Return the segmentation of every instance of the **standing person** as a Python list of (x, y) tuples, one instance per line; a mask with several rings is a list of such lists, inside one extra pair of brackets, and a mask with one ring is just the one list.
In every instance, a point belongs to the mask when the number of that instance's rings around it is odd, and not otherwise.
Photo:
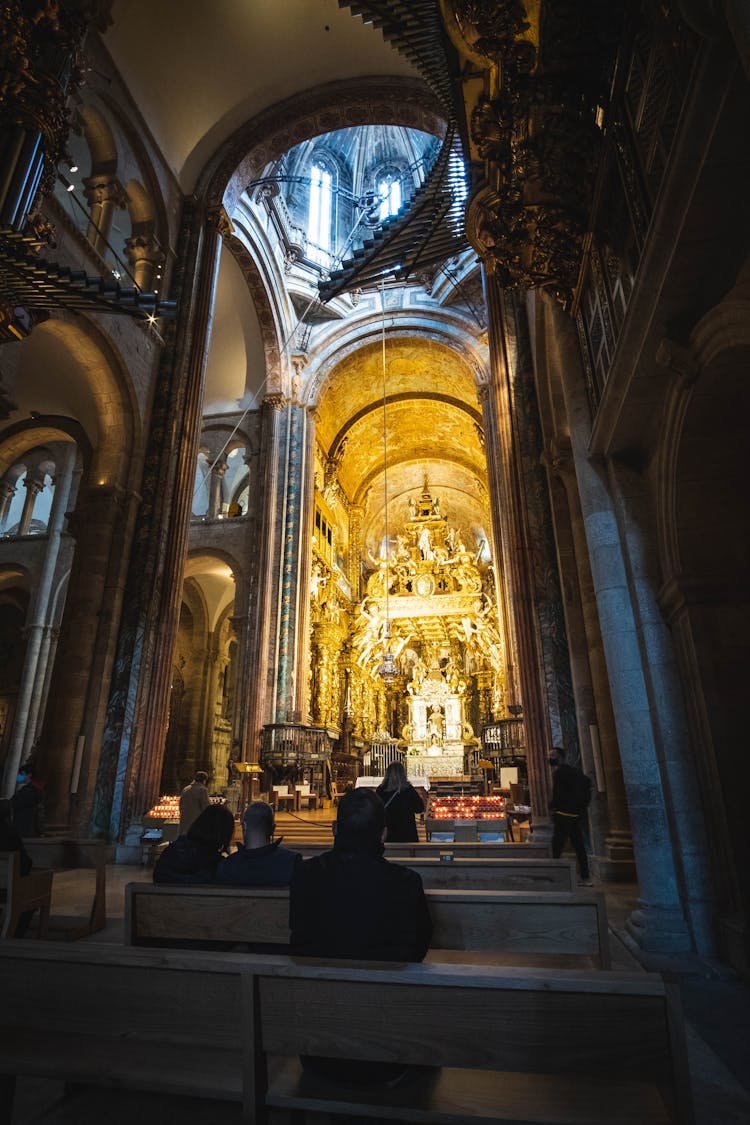
[(209, 797), (207, 788), (208, 774), (203, 771), (197, 771), (193, 781), (182, 790), (179, 801), (180, 821), (179, 830), (181, 835), (185, 835), (198, 816), (209, 806)]
[(388, 842), (415, 842), (419, 839), (415, 818), (416, 813), (423, 813), (425, 804), (421, 791), (414, 788), (408, 780), (403, 764), (399, 762), (392, 762), (388, 767), (383, 781), (376, 791), (385, 806), (387, 837)]
[(186, 834), (180, 836), (164, 850), (155, 867), (153, 877), (154, 883), (177, 884), (192, 884), (213, 883), (217, 866), (228, 850), (234, 833), (234, 817), (224, 804), (212, 804), (202, 811), (191, 825)]
[[(422, 961), (429, 946), (432, 926), (420, 875), (411, 869), (387, 862), (383, 855), (386, 833), (384, 804), (371, 789), (353, 789), (339, 799), (333, 849), (296, 865), (290, 891), (291, 952), (303, 956), (386, 961)], [(358, 1085), (391, 1083), (405, 1076), (409, 1069), (398, 1064), (322, 1058), (305, 1056), (301, 1059), (305, 1070), (324, 1078)]]
[(302, 860), (299, 853), (281, 846), (281, 838), (272, 842), (275, 829), (274, 811), (266, 802), (259, 801), (249, 804), (242, 818), (244, 846), (219, 862), (216, 872), (216, 882), (225, 885), (252, 886), (287, 886), (291, 881), (296, 865)]
[(566, 839), (570, 839), (577, 856), (582, 885), (591, 885), (588, 859), (583, 838), (582, 826), (591, 795), (591, 780), (579, 769), (565, 762), (566, 751), (560, 747), (554, 747), (548, 761), (554, 770), (552, 797), (550, 803), (554, 826), (552, 845), (553, 858), (560, 858)]
[(42, 836), (44, 824), (43, 793), (43, 784), (35, 775), (29, 762), (20, 767), (17, 779), (17, 787), (11, 801), (15, 829), (21, 837), (31, 838)]

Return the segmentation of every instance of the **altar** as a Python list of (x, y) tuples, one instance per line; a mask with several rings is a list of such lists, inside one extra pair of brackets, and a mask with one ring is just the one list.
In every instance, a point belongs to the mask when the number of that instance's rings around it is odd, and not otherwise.
[(435, 665), (428, 674), (424, 667), (417, 666), (407, 687), (409, 712), (409, 721), (401, 735), (407, 743), (406, 762), (407, 776), (411, 779), (422, 776), (459, 777), (464, 775), (465, 741), (474, 735), (464, 716), (465, 678), (452, 673), (452, 669), (442, 670)]

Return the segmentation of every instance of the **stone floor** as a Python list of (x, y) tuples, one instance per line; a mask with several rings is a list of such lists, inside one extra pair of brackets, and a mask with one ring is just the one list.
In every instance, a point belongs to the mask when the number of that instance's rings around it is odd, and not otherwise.
[[(679, 984), (686, 1021), (689, 1062), (698, 1125), (748, 1125), (750, 1121), (750, 1069), (747, 1064), (750, 1039), (750, 987), (734, 977), (723, 965), (691, 957), (673, 957), (643, 967), (658, 970)], [(117, 1091), (101, 1095), (99, 1106), (83, 1111), (72, 1103), (61, 1103), (62, 1085), (58, 1083), (20, 1080), (14, 1117), (11, 1125), (93, 1125), (101, 1120), (113, 1125), (138, 1119), (138, 1125), (191, 1125), (192, 1121), (211, 1123), (216, 1116), (225, 1125), (235, 1120), (234, 1108), (224, 1103), (218, 1111), (200, 1105), (172, 1107), (163, 1099), (143, 1099)], [(611, 885), (602, 887), (607, 901), (613, 969), (632, 970), (646, 960), (628, 936), (624, 923), (637, 901), (636, 885)], [(124, 887), (131, 880), (151, 880), (150, 868), (112, 865), (107, 868), (107, 924), (104, 930), (83, 940), (87, 942), (122, 943), (124, 922)], [(52, 918), (82, 916), (93, 888), (89, 872), (68, 872), (56, 874)]]

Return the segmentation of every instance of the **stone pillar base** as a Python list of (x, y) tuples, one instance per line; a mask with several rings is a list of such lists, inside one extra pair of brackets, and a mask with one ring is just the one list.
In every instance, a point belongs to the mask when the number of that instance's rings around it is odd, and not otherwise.
[(632, 844), (632, 835), (628, 832), (621, 831), (612, 833), (606, 837), (605, 844), (606, 851), (603, 856), (592, 856), (592, 862), (600, 879), (605, 882), (637, 882), (637, 873)]
[(626, 930), (641, 949), (647, 952), (664, 953), (688, 953), (693, 951), (693, 944), (687, 929), (681, 909), (677, 907), (662, 907), (639, 900), (637, 908), (632, 912), (625, 925)]
[(143, 847), (141, 840), (145, 827), (141, 821), (133, 821), (129, 826), (121, 843), (117, 843), (115, 851), (115, 862), (119, 864), (140, 865), (143, 860)]

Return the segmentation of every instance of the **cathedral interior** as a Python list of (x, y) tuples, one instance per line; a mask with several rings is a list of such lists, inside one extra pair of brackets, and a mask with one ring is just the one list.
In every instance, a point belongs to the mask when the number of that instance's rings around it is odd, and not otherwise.
[(745, 1), (522, 2), (271, 0), (242, 3), (22, 0), (0, 11), (0, 762), (5, 797), (28, 759), (44, 783), (47, 829), (107, 840), (120, 861), (134, 860), (148, 809), (205, 769), (217, 795), (227, 786), (228, 758), (256, 767), (253, 794), (301, 776), (324, 795), (399, 757), (411, 776), (477, 780), (486, 763), (518, 769), (537, 832), (549, 825), (550, 749), (559, 745), (594, 781), (589, 827), (593, 868), (603, 883), (638, 882), (638, 906), (627, 922), (634, 941), (652, 953), (698, 953), (750, 974), (750, 848), (744, 804), (750, 787), (745, 709), (750, 623), (746, 473), (750, 346), (750, 15)]

